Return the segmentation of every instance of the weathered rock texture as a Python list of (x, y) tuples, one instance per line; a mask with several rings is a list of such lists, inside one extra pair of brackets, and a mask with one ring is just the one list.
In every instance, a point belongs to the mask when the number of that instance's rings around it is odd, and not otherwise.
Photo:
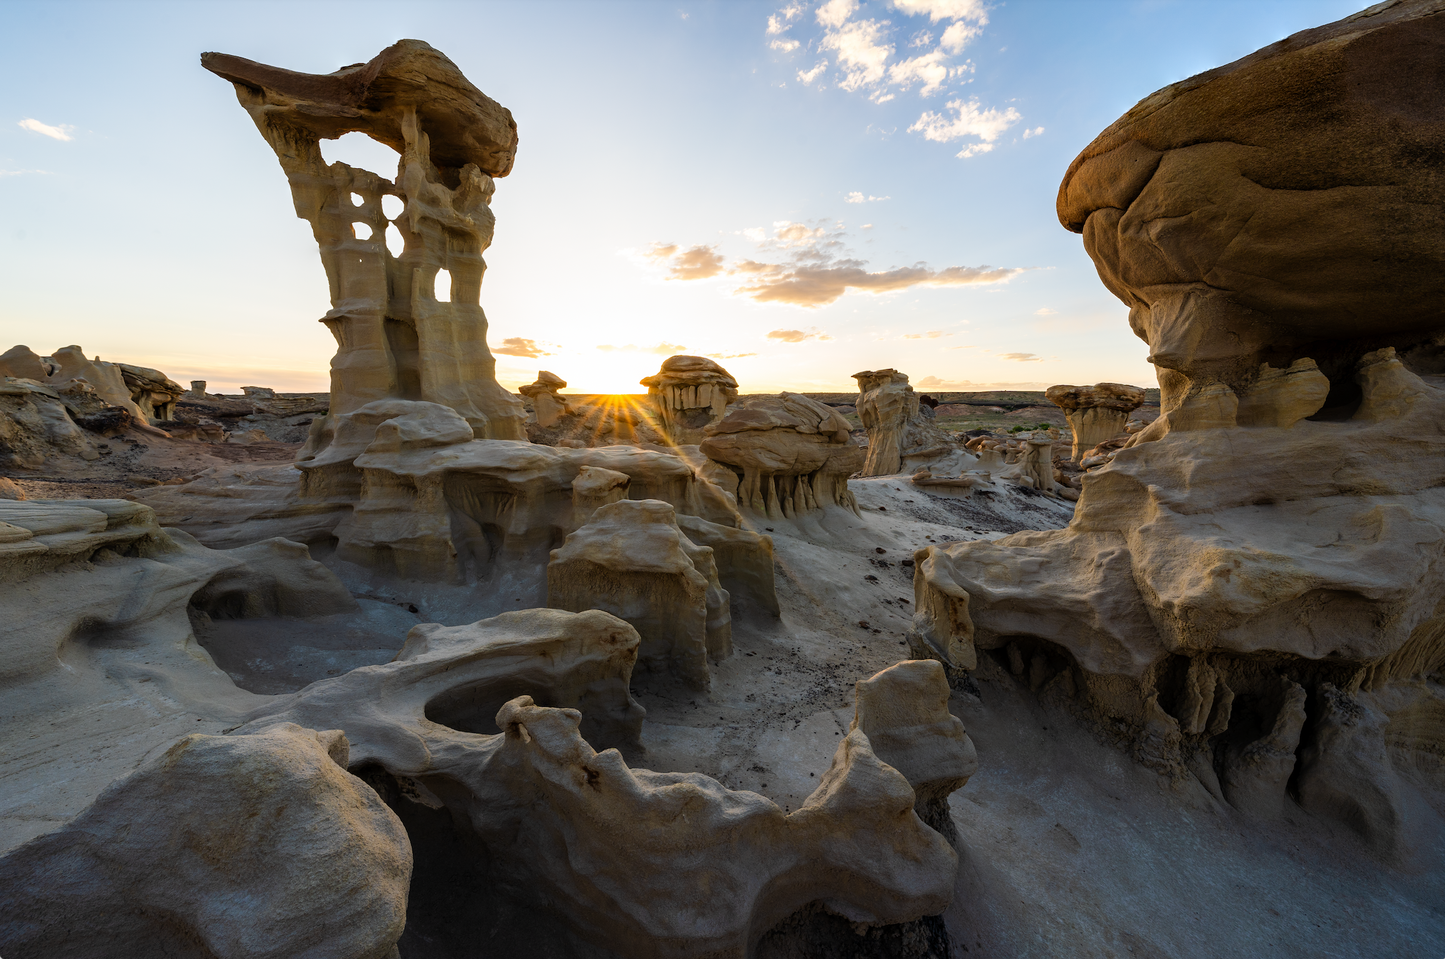
[[(338, 352), (332, 362), (332, 395), (327, 427), (313, 434), (307, 455), (321, 456), (346, 419), (372, 403), (394, 401), (424, 401), (453, 409), (479, 438), (523, 438), (521, 402), (495, 382), (495, 363), (486, 343), (487, 320), (478, 302), (485, 265), (482, 254), (491, 243), (495, 221), (489, 206), (496, 178), (510, 173), (518, 139), (511, 113), (477, 90), (447, 58), (424, 42), (403, 39), (368, 62), (322, 76), (299, 73), (220, 53), (202, 54), (202, 66), (234, 83), (237, 97), (277, 156), (291, 186), (297, 215), (311, 224), (329, 280), (333, 309), (322, 319), (338, 341)], [(360, 131), (399, 151), (396, 181), (340, 163), (325, 164), (318, 141)], [(388, 229), (398, 229), (405, 245), (400, 257), (392, 257), (384, 240)], [(405, 203), (400, 215), (388, 222), (381, 200), (394, 195)], [(450, 301), (438, 301), (435, 287), (440, 270), (450, 275)]]
[(596, 508), (586, 524), (570, 534), (560, 549), (554, 550), (547, 570), (549, 607), (579, 612), (598, 608), (629, 622), (642, 637), (637, 659), (644, 668), (674, 676), (692, 688), (705, 690), (710, 686), (708, 659), (721, 660), (732, 654), (729, 594), (720, 586), (712, 549), (692, 543), (678, 526), (673, 506), (657, 500), (623, 500)]
[(558, 395), (557, 391), (567, 386), (567, 382), (557, 375), (547, 371), (540, 371), (535, 383), (519, 387), (519, 393), (532, 400), (536, 425), (545, 428), (553, 426), (568, 410), (567, 401)]
[[(885, 672), (867, 684), (872, 695), (807, 803), (790, 814), (757, 793), (733, 791), (697, 773), (662, 773), (630, 768), (615, 748), (597, 752), (580, 730), (600, 716), (640, 722), (640, 711), (627, 694), (627, 679), (639, 640), (635, 631), (609, 614), (531, 610), (452, 630), (414, 631), (396, 662), (325, 680), (258, 710), (243, 731), (263, 730), (278, 722), (300, 722), (345, 730), (353, 769), (378, 786), (408, 822), (414, 812), (446, 808), (461, 840), (483, 850), (491, 867), (519, 896), (547, 904), (579, 935), (620, 955), (644, 957), (743, 957), (768, 928), (813, 902), (862, 926), (905, 922), (941, 912), (950, 900), (958, 858), (948, 843), (916, 815), (911, 775), (933, 796), (972, 769), (969, 741), (931, 709), (941, 690), (905, 669), (897, 681)], [(904, 773), (879, 758), (871, 736), (902, 763), (930, 753), (933, 765)], [(530, 689), (495, 708), (496, 695)], [(901, 700), (922, 693), (926, 706)]]
[(253, 735), (189, 735), (101, 793), (83, 813), (60, 829), (33, 840), (0, 858), (0, 942), (8, 955), (82, 958), (122, 951), (129, 956), (385, 959), (392, 954), (405, 922), (413, 853), (401, 823), (369, 786), (347, 772), (346, 736), (283, 724)]
[[(1445, 391), (1412, 370), (1390, 343), (1419, 343), (1444, 332), (1445, 173), (1417, 159), (1445, 147), (1445, 79), (1436, 67), (1445, 48), (1445, 3), (1391, 3), (1297, 37), (1150, 96), (1100, 137), (1072, 167), (1059, 194), (1060, 219), (1083, 234), (1107, 285), (1131, 303), (1134, 328), (1149, 340), (1160, 374), (1164, 413), (1084, 480), (1069, 528), (925, 549), (917, 555), (915, 645), (951, 665), (968, 669), (974, 648), (989, 650), (1035, 690), (1082, 698), (1108, 728), (1132, 730), (1139, 759), (1179, 777), (1188, 769), (1217, 792), (1258, 816), (1279, 815), (1288, 782), (1305, 808), (1347, 823), (1386, 856), (1399, 848), (1402, 812), (1390, 747), (1392, 716), (1409, 716), (1445, 664)], [(1430, 356), (1418, 350), (1405, 358), (1424, 369)]]
[(856, 404), (857, 413), (869, 436), (866, 460), (861, 472), (865, 476), (891, 475), (907, 468), (914, 469), (926, 467), (953, 452), (955, 448), (943, 432), (932, 425), (931, 418), (920, 412), (920, 399), (909, 384), (907, 374), (891, 369), (853, 373), (858, 383), (860, 394)]
[(721, 365), (708, 358), (688, 355), (676, 355), (664, 360), (658, 374), (643, 378), (640, 383), (648, 388), (648, 395), (660, 426), (671, 441), (678, 444), (696, 444), (702, 440), (706, 428), (719, 422), (726, 413), (726, 407), (738, 397), (737, 382)]
[(1050, 401), (1064, 410), (1073, 433), (1072, 460), (1078, 464), (1085, 452), (1125, 432), (1129, 414), (1143, 403), (1145, 392), (1142, 388), (1112, 383), (1100, 383), (1090, 387), (1058, 385), (1050, 387), (1044, 394)]
[[(1059, 220), (1081, 234), (1106, 286), (1130, 306), (1130, 322), (1160, 368), (1198, 380), (1219, 377), (1242, 393), (1265, 361), (1281, 369), (1301, 357), (1313, 358), (1333, 386), (1332, 407), (1358, 396), (1351, 378), (1359, 358), (1374, 349), (1428, 344), (1439, 333), (1445, 293), (1445, 165), (1430, 159), (1445, 150), (1445, 76), (1436, 68), (1445, 52), (1445, 7), (1437, 0), (1414, 0), (1376, 6), (1343, 20), (1302, 33), (1150, 95), (1102, 133), (1072, 163), (1058, 191)], [(1161, 375), (1166, 410), (1185, 385)], [(1437, 373), (1439, 351), (1428, 345), (1419, 352)]]
[(851, 438), (847, 421), (829, 407), (801, 395), (786, 392), (776, 397), (762, 397), (732, 409), (720, 422), (708, 427), (700, 449), (710, 460), (726, 469), (708, 473), (708, 477), (736, 496), (739, 507), (777, 518), (798, 516), (837, 505), (857, 513), (857, 503), (847, 486), (848, 477), (863, 464), (862, 451)]

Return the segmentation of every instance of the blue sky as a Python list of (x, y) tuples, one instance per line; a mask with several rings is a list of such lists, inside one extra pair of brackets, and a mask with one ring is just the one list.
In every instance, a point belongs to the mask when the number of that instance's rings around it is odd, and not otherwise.
[[(718, 355), (747, 392), (848, 390), (857, 370), (896, 366), (924, 389), (1031, 388), (1108, 380), (1154, 385), (1145, 345), (1128, 331), (1125, 308), (1102, 288), (1079, 239), (1058, 226), (1053, 201), (1067, 164), (1102, 129), (1151, 91), (1362, 7), (1358, 0), (1110, 0), (908, 0), (814, 3), (364, 3), (13, 3), (3, 5), (7, 49), (0, 70), (0, 349), (22, 342), (42, 353), (76, 342), (94, 356), (158, 367), (177, 379), (207, 378), (213, 390), (248, 384), (322, 391), (334, 343), (318, 319), (330, 306), (310, 227), (295, 217), (284, 175), (226, 83), (199, 68), (198, 54), (210, 49), (318, 74), (370, 58), (398, 38), (422, 38), (448, 55), (478, 87), (514, 111), (521, 137), (514, 174), (498, 182), (493, 208), (499, 220), (482, 294), (501, 383), (513, 388), (549, 368), (579, 391), (629, 391), (673, 351)], [(391, 175), (386, 148), (324, 143), (323, 153)]]

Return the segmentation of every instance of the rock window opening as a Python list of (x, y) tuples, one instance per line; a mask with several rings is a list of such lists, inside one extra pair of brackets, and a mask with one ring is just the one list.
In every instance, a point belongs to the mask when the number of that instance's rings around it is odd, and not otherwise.
[(355, 221), (351, 224), (355, 238), (362, 240), (369, 240), (373, 238), (373, 231), (370, 225), (362, 221)]
[(389, 179), (396, 177), (400, 157), (397, 151), (361, 132), (350, 132), (334, 140), (322, 139), (319, 144), (323, 158), (329, 164), (341, 162), (353, 168), (366, 170)]
[(388, 224), (385, 231), (385, 242), (388, 250), (392, 257), (400, 257), (404, 249), (404, 241), (400, 232), (395, 224)]
[(358, 207), (362, 207), (365, 202), (365, 198), (358, 193), (352, 192), (350, 195), (353, 206)]
[(388, 194), (382, 196), (381, 201), (384, 216), (389, 220), (394, 220), (401, 216), (404, 209), (404, 203), (400, 197)]
[(447, 270), (443, 269), (437, 271), (435, 282), (435, 298), (437, 302), (451, 302), (452, 283), (451, 276)]

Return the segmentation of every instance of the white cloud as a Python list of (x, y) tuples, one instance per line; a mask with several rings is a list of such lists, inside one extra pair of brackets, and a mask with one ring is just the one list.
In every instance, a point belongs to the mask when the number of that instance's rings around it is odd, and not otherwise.
[(1047, 307), (1043, 307), (1036, 311), (1035, 310), (1035, 315), (1043, 316), (1056, 315), (1058, 311), (1052, 309)]
[(953, 20), (968, 19), (975, 20), (983, 24), (987, 23), (986, 10), (982, 0), (892, 0), (892, 7), (908, 15), (928, 15), (931, 21), (936, 22), (943, 19)]
[(908, 339), (935, 339), (943, 337), (952, 336), (953, 333), (935, 330), (921, 333), (905, 334), (903, 338)]
[[(839, 87), (851, 91), (880, 82), (885, 76), (887, 60), (893, 54), (894, 46), (886, 42), (885, 22), (865, 20), (842, 23), (827, 33), (820, 44), (820, 49), (836, 51), (840, 67), (847, 71)], [(823, 12), (821, 8), (818, 15), (821, 21)], [(830, 0), (837, 4), (841, 0)]]
[[(852, 204), (860, 204), (868, 202), (876, 202), (891, 199), (891, 196), (878, 196), (866, 195), (859, 191), (855, 191), (845, 195), (845, 202)], [(863, 227), (866, 228), (872, 224), (870, 224)]]
[(1039, 136), (1043, 134), (1045, 129), (1042, 125), (1032, 129), (1026, 129), (1022, 135), (1024, 139)]
[(910, 88), (914, 82), (921, 81), (923, 85), (920, 94), (927, 97), (938, 91), (949, 76), (949, 68), (946, 64), (946, 56), (940, 49), (927, 54), (893, 64), (888, 70), (890, 82), (905, 89)]
[(827, 67), (828, 63), (824, 60), (816, 64), (811, 70), (805, 71), (800, 70), (797, 74), (798, 79), (806, 85), (810, 84), (822, 74)]
[(971, 25), (960, 21), (952, 24), (945, 30), (940, 38), (940, 48), (954, 54), (961, 53), (968, 43), (982, 34), (982, 23), (986, 23), (986, 19), (979, 25)]
[(800, 47), (800, 42), (790, 38), (779, 38), (772, 41), (769, 45), (772, 49), (787, 53), (792, 51)]
[(835, 29), (841, 26), (858, 7), (857, 0), (829, 0), (818, 8), (815, 15), (818, 22), (825, 27)]
[(766, 237), (765, 231), (759, 227), (749, 228), (739, 231), (741, 235), (756, 243), (761, 243), (765, 241)]
[(909, 128), (909, 132), (921, 132), (930, 141), (947, 142), (965, 137), (977, 137), (983, 142), (966, 146), (957, 155), (960, 159), (992, 151), (995, 140), (1022, 117), (1012, 106), (1002, 111), (995, 109), (981, 109), (976, 99), (966, 102), (962, 100), (949, 101), (945, 107), (956, 114), (952, 117), (930, 111), (926, 112)]
[(75, 139), (69, 134), (75, 127), (68, 125), (52, 126), (31, 118), (19, 121), (17, 125), (24, 129), (60, 141), (71, 141)]
[(30, 169), (8, 170), (0, 169), (0, 177), (28, 175), (32, 174), (37, 175), (52, 175), (51, 171), (39, 169)]
[(1012, 361), (1021, 362), (1041, 362), (1043, 358), (1033, 353), (1012, 352), (997, 354), (999, 358)]

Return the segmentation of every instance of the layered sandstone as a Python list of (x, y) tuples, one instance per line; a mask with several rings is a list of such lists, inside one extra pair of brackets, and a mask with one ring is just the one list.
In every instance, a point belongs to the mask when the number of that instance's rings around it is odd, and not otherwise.
[(739, 507), (776, 518), (800, 516), (836, 505), (857, 512), (856, 502), (847, 486), (848, 477), (863, 465), (862, 450), (853, 442), (847, 422), (834, 410), (804, 396), (786, 392), (776, 397), (756, 398), (728, 413), (721, 421), (709, 427), (700, 449), (710, 460), (724, 468), (710, 472), (708, 477), (736, 496)]
[[(202, 65), (233, 83), (238, 99), (278, 158), (290, 184), (297, 215), (311, 223), (328, 279), (333, 308), (322, 320), (336, 337), (329, 421), (343, 420), (371, 403), (393, 400), (435, 403), (455, 411), (479, 438), (522, 439), (521, 402), (495, 382), (495, 362), (486, 344), (487, 321), (478, 300), (495, 223), (490, 207), (495, 178), (510, 173), (518, 139), (510, 112), (477, 90), (447, 58), (422, 41), (402, 40), (368, 61), (324, 76), (299, 73), (219, 53), (203, 54)], [(400, 153), (395, 182), (376, 173), (324, 161), (318, 141), (361, 131)], [(384, 238), (389, 229), (398, 231), (405, 247), (399, 257), (390, 253)], [(324, 454), (329, 434), (320, 433), (308, 444), (307, 457)], [(404, 209), (389, 220), (381, 200), (388, 196), (400, 198)], [(439, 299), (437, 285), (439, 273), (446, 272), (450, 293)]]
[(1101, 383), (1091, 386), (1076, 386), (1058, 385), (1050, 387), (1045, 392), (1046, 398), (1064, 410), (1073, 434), (1072, 459), (1076, 464), (1081, 461), (1085, 452), (1125, 432), (1129, 414), (1143, 403), (1145, 392), (1142, 388), (1112, 383)]
[(689, 445), (701, 442), (706, 428), (719, 422), (725, 414), (727, 406), (738, 398), (737, 382), (721, 365), (705, 357), (685, 355), (675, 355), (664, 360), (658, 373), (641, 379), (640, 383), (648, 388), (648, 395), (658, 422), (666, 436), (677, 445)]
[[(1445, 88), (1428, 68), (1445, 48), (1445, 3), (1392, 3), (1298, 36), (1148, 97), (1090, 145), (1070, 169), (1059, 194), (1060, 220), (1083, 236), (1106, 284), (1131, 304), (1131, 324), (1148, 341), (1160, 373), (1163, 414), (1084, 479), (1074, 519), (1066, 529), (926, 549), (918, 554), (914, 646), (959, 668), (970, 668), (978, 650), (989, 650), (1035, 689), (1083, 699), (1108, 728), (1133, 730), (1138, 758), (1176, 776), (1189, 776), (1254, 816), (1278, 816), (1289, 787), (1306, 810), (1347, 823), (1387, 857), (1399, 854), (1407, 813), (1399, 793), (1389, 740), (1441, 710), (1427, 680), (1445, 665), (1445, 620), (1437, 603), (1445, 582), (1445, 451), (1439, 428), (1445, 408), (1427, 344), (1445, 332), (1440, 295), (1445, 177), (1408, 159), (1445, 144)], [(1302, 725), (1315, 730), (1300, 749)]]

